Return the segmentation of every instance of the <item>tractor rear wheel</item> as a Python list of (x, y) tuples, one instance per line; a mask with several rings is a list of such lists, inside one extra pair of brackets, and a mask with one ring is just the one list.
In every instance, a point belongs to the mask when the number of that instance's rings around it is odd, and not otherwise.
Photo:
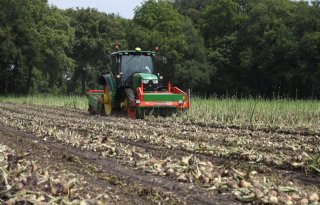
[(93, 107), (90, 105), (89, 104), (88, 111), (90, 115), (92, 115), (96, 114)]
[(128, 89), (125, 89), (122, 96), (120, 105), (122, 113), (129, 117), (134, 118), (136, 113), (136, 110), (134, 105), (135, 100), (135, 96), (133, 90), (130, 88), (126, 88)]
[(104, 92), (101, 97), (102, 106), (101, 111), (101, 115), (107, 115), (107, 116), (111, 115), (112, 111), (112, 107), (111, 92), (108, 87), (105, 87)]

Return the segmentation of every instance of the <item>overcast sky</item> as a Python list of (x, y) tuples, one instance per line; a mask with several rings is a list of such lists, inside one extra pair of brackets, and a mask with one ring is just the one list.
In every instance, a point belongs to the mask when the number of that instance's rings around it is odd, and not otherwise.
[(82, 7), (87, 8), (87, 7), (99, 9), (97, 10), (107, 13), (113, 13), (118, 14), (122, 17), (132, 19), (134, 14), (134, 9), (136, 6), (140, 6), (143, 1), (144, 0), (48, 0), (48, 1), (50, 5), (52, 4), (62, 9), (71, 8)]

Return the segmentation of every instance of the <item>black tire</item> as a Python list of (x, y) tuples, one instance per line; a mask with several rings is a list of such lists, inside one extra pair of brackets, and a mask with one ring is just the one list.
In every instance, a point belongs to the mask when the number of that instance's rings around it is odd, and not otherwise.
[(136, 109), (136, 119), (144, 119), (145, 115), (145, 110), (142, 108), (140, 108), (140, 112), (139, 113)]
[(129, 111), (134, 112), (135, 110), (134, 101), (135, 103), (135, 96), (133, 90), (131, 88), (128, 88), (124, 89), (121, 99), (121, 103), (127, 100), (127, 105), (124, 109), (121, 104), (120, 107), (122, 111), (121, 111), (124, 115), (128, 116), (129, 115)]
[(106, 114), (103, 104), (100, 104), (101, 107), (100, 112), (101, 117), (102, 116), (106, 116)]
[(124, 90), (126, 96), (128, 100), (128, 108), (132, 110), (132, 109), (136, 108), (134, 106), (135, 99), (135, 96), (133, 90), (130, 88), (128, 88)]
[(88, 111), (90, 115), (95, 115), (96, 114), (92, 106), (90, 104), (88, 110)]
[(177, 114), (178, 116), (182, 116), (187, 115), (188, 110), (186, 109), (180, 109), (182, 110), (178, 110)]

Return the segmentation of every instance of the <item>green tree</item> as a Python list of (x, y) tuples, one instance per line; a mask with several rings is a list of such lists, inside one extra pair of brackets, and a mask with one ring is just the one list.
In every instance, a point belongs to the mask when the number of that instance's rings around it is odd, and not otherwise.
[(129, 46), (134, 47), (142, 45), (147, 49), (152, 49), (159, 45), (160, 49), (159, 56), (166, 56), (168, 60), (168, 64), (164, 65), (158, 65), (159, 70), (162, 75), (164, 75), (165, 79), (170, 80), (174, 83), (186, 88), (194, 88), (199, 85), (198, 82), (202, 82), (202, 86), (208, 85), (210, 77), (214, 71), (207, 63), (207, 53), (205, 52), (204, 41), (199, 33), (194, 27), (190, 19), (178, 13), (178, 11), (174, 9), (172, 2), (164, 0), (149, 0), (144, 2), (144, 4), (136, 9), (133, 21), (127, 28), (127, 37)]
[[(318, 54), (317, 20), (319, 13), (315, 6), (311, 7), (304, 3), (299, 3), (286, 0), (216, 0), (205, 9), (204, 16), (204, 25), (202, 31), (210, 52), (210, 62), (217, 67), (217, 71), (212, 86), (214, 90), (221, 94), (227, 92), (231, 94), (242, 93), (248, 95), (263, 95), (267, 97), (278, 96), (289, 96), (294, 97), (299, 89), (299, 93), (308, 93), (303, 97), (312, 95), (308, 91), (311, 87), (316, 85), (315, 80), (312, 76), (316, 76), (318, 68), (317, 64)], [(318, 90), (315, 86), (313, 90)]]
[(185, 16), (187, 16), (191, 19), (194, 26), (198, 29), (200, 29), (204, 22), (203, 12), (209, 4), (213, 2), (213, 0), (174, 0), (174, 6), (178, 11), (181, 14)]
[[(0, 35), (0, 62), (1, 68), (4, 74), (2, 77), (2, 92), (8, 92), (29, 93), (32, 89), (33, 85), (37, 83), (37, 79), (33, 79), (33, 71), (36, 69), (44, 73), (54, 73), (60, 70), (66, 62), (71, 62), (67, 56), (65, 51), (68, 47), (69, 38), (63, 38), (71, 35), (65, 34), (65, 28), (59, 32), (55, 33), (54, 29), (59, 25), (62, 18), (58, 18), (54, 25), (52, 24), (53, 28), (46, 24), (50, 22), (50, 15), (54, 15), (54, 19), (58, 17), (57, 13), (53, 14), (48, 5), (47, 1), (43, 0), (27, 0), (23, 1), (15, 0), (1, 0), (0, 17), (1, 26)], [(56, 59), (56, 64), (48, 64), (48, 62), (52, 62), (52, 58)], [(56, 51), (49, 56), (49, 50)], [(55, 42), (50, 45), (47, 42)], [(58, 39), (62, 37), (63, 39)]]
[(291, 75), (294, 70), (298, 69), (296, 55), (297, 57), (297, 41), (292, 29), (294, 22), (293, 18), (295, 14), (295, 4), (286, 0), (274, 0), (266, 1), (261, 0), (249, 2), (251, 7), (249, 14), (248, 12), (249, 18), (245, 31), (242, 35), (243, 41), (246, 45), (246, 49), (240, 52), (240, 57), (251, 56), (248, 58), (241, 58), (240, 60), (242, 65), (244, 65), (243, 69), (246, 74), (244, 80), (247, 86), (251, 87), (251, 91), (256, 94), (265, 94), (266, 96), (283, 95), (289, 94), (288, 91), (291, 80)]
[(293, 81), (291, 86), (296, 92), (299, 97), (320, 97), (320, 84), (319, 80), (320, 74), (320, 67), (319, 63), (320, 57), (320, 34), (319, 30), (320, 26), (320, 1), (314, 1), (312, 6), (309, 6), (305, 3), (301, 2), (297, 3), (295, 14), (293, 30), (299, 42), (297, 49), (298, 50), (296, 58), (298, 59), (298, 65), (299, 69), (296, 69), (292, 74)]
[(247, 8), (247, 2), (239, 2), (232, 0), (216, 0), (206, 7), (204, 11), (204, 23), (202, 28), (202, 32), (206, 42), (209, 52), (209, 57), (211, 64), (217, 67), (217, 72), (212, 81), (212, 89), (213, 89), (220, 94), (229, 93), (243, 92), (244, 89), (241, 85), (241, 71), (239, 68), (239, 60), (238, 56), (240, 51), (244, 45), (241, 41), (241, 36), (242, 32), (245, 27), (245, 23), (248, 17), (247, 14), (248, 10), (242, 8)]
[(74, 69), (74, 60), (70, 56), (72, 51), (72, 47), (74, 40), (74, 29), (70, 25), (70, 18), (63, 11), (56, 8), (52, 6), (39, 24), (39, 29), (43, 37), (43, 47), (42, 54), (44, 55), (45, 61), (42, 63), (41, 68), (42, 73), (47, 79), (49, 88), (58, 87), (62, 87), (66, 77), (71, 75)]
[(103, 71), (109, 70), (107, 63), (107, 57), (116, 43), (126, 38), (120, 21), (117, 17), (99, 12), (97, 10), (88, 8), (88, 9), (67, 10), (68, 15), (71, 17), (72, 21), (71, 25), (75, 30), (75, 41), (74, 41), (72, 57), (75, 61), (76, 65), (73, 77), (74, 87), (71, 89), (75, 89), (79, 79), (81, 82), (81, 93), (85, 94), (87, 88), (86, 83), (89, 79), (91, 83), (96, 81), (97, 76), (101, 75)]

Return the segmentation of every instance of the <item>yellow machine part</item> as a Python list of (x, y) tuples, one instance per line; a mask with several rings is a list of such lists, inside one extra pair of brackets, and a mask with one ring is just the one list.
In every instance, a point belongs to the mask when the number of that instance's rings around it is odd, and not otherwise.
[(128, 106), (129, 102), (128, 104), (128, 99), (126, 98), (124, 98), (122, 102), (120, 104), (121, 110), (125, 112), (127, 112), (128, 108), (129, 104)]
[(111, 93), (109, 89), (108, 88), (107, 86), (104, 90), (104, 92), (101, 97), (102, 102), (105, 114), (108, 115), (110, 115), (112, 111), (112, 106)]

